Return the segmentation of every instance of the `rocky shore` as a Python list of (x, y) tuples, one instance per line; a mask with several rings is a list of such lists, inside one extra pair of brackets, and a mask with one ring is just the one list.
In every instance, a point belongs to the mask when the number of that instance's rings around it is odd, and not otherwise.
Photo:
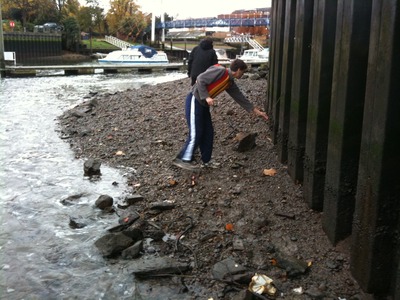
[[(291, 181), (285, 166), (278, 162), (268, 123), (247, 113), (225, 93), (216, 98), (217, 104), (212, 111), (215, 132), (214, 163), (213, 168), (201, 168), (199, 172), (193, 173), (176, 168), (171, 163), (186, 139), (187, 130), (184, 115), (184, 99), (190, 87), (189, 78), (112, 94), (101, 94), (91, 91), (83, 103), (59, 116), (60, 136), (68, 142), (78, 158), (90, 159), (124, 170), (130, 188), (128, 195), (113, 201), (111, 212), (121, 224), (104, 235), (119, 234), (127, 229), (136, 241), (129, 241), (127, 247), (136, 244), (134, 251), (101, 252), (110, 263), (129, 262), (131, 273), (135, 273), (145, 261), (153, 262), (149, 272), (135, 274), (152, 287), (141, 292), (142, 299), (164, 299), (162, 292), (166, 285), (176, 294), (167, 299), (366, 299), (364, 295), (350, 274), (348, 245), (346, 241), (336, 246), (331, 245), (321, 228), (321, 213), (309, 210), (302, 197), (302, 186)], [(266, 73), (248, 74), (237, 83), (251, 101), (262, 108), (266, 95)], [(276, 293), (252, 294), (248, 290), (251, 279), (256, 273), (269, 276)], [(243, 136), (253, 136), (252, 147), (238, 148)]]

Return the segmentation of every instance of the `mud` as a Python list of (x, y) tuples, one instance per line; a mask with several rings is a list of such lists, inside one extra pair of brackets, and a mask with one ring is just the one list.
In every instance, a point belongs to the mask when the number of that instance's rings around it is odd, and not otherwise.
[[(213, 156), (214, 168), (202, 168), (197, 174), (176, 168), (170, 164), (186, 140), (187, 129), (184, 114), (184, 100), (190, 86), (189, 78), (177, 81), (111, 94), (91, 94), (87, 101), (60, 117), (61, 134), (70, 144), (77, 158), (95, 158), (108, 165), (124, 170), (132, 194), (141, 194), (145, 199), (136, 209), (144, 211), (150, 203), (158, 202), (173, 203), (176, 207), (154, 215), (150, 220), (172, 240), (154, 242), (144, 250), (144, 255), (172, 256), (176, 259), (190, 263), (192, 269), (181, 276), (178, 280), (183, 287), (176, 299), (244, 299), (244, 293), (249, 283), (214, 279), (211, 273), (214, 265), (230, 257), (252, 274), (264, 274), (273, 279), (277, 291), (275, 299), (363, 299), (364, 295), (349, 272), (349, 242), (345, 241), (335, 246), (331, 245), (321, 228), (321, 213), (308, 208), (302, 197), (302, 186), (293, 182), (287, 172), (287, 167), (278, 161), (275, 147), (271, 140), (270, 124), (247, 113), (225, 93), (216, 98), (217, 104), (212, 110), (215, 133), (215, 142)], [(248, 78), (237, 81), (239, 85), (252, 102), (262, 108), (266, 97), (267, 79), (252, 80)], [(256, 147), (244, 152), (237, 152), (238, 142), (236, 136), (240, 133), (256, 133)], [(306, 272), (294, 274), (291, 270), (293, 259), (307, 264)], [(176, 238), (181, 236), (180, 245), (176, 250)], [(277, 171), (266, 175), (263, 170)], [(266, 294), (263, 299), (269, 299)]]

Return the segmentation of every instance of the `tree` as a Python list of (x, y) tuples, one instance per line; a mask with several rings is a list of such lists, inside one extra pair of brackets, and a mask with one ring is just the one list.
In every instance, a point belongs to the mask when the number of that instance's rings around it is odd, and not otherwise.
[(87, 31), (89, 31), (90, 28), (97, 27), (99, 32), (100, 31), (102, 30), (101, 26), (103, 22), (104, 18), (104, 9), (100, 7), (98, 1), (96, 0), (86, 0), (87, 6), (84, 6), (80, 8), (78, 16), (78, 19), (82, 30)]
[(54, 0), (2, 0), (2, 8), (5, 13), (6, 18), (9, 18), (21, 22), (22, 26), (26, 28), (29, 23), (40, 24), (51, 21), (55, 22), (59, 22), (59, 15)]
[(54, 22), (58, 23), (60, 20), (60, 16), (55, 3), (53, 0), (36, 0), (33, 5), (32, 7), (31, 18), (31, 22), (35, 24), (42, 24), (48, 22)]
[(93, 23), (92, 20), (91, 8), (89, 7), (83, 6), (85, 7), (81, 7), (78, 13), (77, 17), (81, 30), (88, 32), (92, 26)]
[[(33, 1), (25, 0), (3, 0), (2, 3), (2, 9), (5, 11), (10, 11), (10, 14), (11, 12), (13, 16), (18, 16), (21, 18), (16, 20), (21, 22), (23, 26), (25, 26), (27, 22), (28, 16), (28, 12), (30, 11), (31, 3)], [(7, 13), (4, 15), (7, 16)]]
[(69, 50), (78, 52), (80, 41), (80, 29), (79, 24), (76, 18), (74, 17), (68, 17), (64, 20), (63, 25), (64, 29), (62, 35), (63, 44), (63, 48)]
[(61, 12), (62, 9), (65, 3), (65, 0), (54, 0), (54, 2), (59, 12)]
[(66, 0), (66, 1), (61, 10), (62, 19), (66, 20), (69, 17), (77, 17), (80, 8), (80, 4), (78, 0)]
[(125, 39), (132, 38), (135, 40), (141, 37), (142, 31), (146, 28), (147, 24), (146, 18), (144, 14), (139, 10), (139, 6), (132, 0), (111, 0), (110, 4), (111, 6), (108, 12), (106, 17), (107, 23), (109, 27), (110, 33), (115, 35), (120, 38)]

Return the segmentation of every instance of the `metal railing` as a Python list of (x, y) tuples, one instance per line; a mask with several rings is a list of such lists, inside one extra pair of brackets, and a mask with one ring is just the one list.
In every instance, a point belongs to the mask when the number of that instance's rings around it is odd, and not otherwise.
[(264, 48), (260, 43), (259, 44), (256, 40), (252, 39), (247, 35), (236, 35), (238, 36), (234, 36), (226, 38), (224, 40), (225, 43), (247, 43), (252, 47), (261, 51), (265, 49)]
[(129, 43), (125, 41), (124, 41), (112, 36), (105, 36), (105, 41), (119, 48), (124, 49), (128, 48), (129, 47), (133, 45)]
[(253, 18), (225, 18), (221, 19), (217, 18), (202, 18), (181, 20), (177, 20), (169, 21), (161, 23), (161, 22), (156, 24), (156, 28), (164, 28), (166, 29), (177, 28), (216, 27), (248, 27), (261, 26), (266, 27), (270, 25), (270, 17), (255, 17)]

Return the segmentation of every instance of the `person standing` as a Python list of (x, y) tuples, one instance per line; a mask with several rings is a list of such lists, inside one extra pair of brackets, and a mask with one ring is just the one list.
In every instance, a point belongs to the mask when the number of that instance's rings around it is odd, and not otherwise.
[(201, 160), (206, 165), (211, 159), (213, 147), (214, 131), (210, 111), (210, 107), (214, 105), (214, 98), (225, 90), (243, 109), (268, 121), (268, 115), (254, 106), (244, 95), (236, 84), (235, 79), (240, 79), (247, 69), (246, 63), (238, 58), (231, 62), (229, 69), (217, 64), (210, 67), (204, 72), (199, 75), (196, 82), (189, 93), (186, 98), (185, 112), (189, 133), (186, 142), (177, 156), (172, 163), (176, 166), (188, 170), (193, 170), (198, 169), (191, 163), (195, 152), (199, 147), (201, 155)]
[(218, 58), (216, 52), (213, 47), (213, 40), (209, 37), (208, 37), (200, 41), (199, 45), (193, 48), (189, 56), (188, 63), (188, 75), (191, 79), (191, 84), (192, 86), (196, 83), (197, 76), (207, 70), (207, 68), (213, 65), (218, 63)]

